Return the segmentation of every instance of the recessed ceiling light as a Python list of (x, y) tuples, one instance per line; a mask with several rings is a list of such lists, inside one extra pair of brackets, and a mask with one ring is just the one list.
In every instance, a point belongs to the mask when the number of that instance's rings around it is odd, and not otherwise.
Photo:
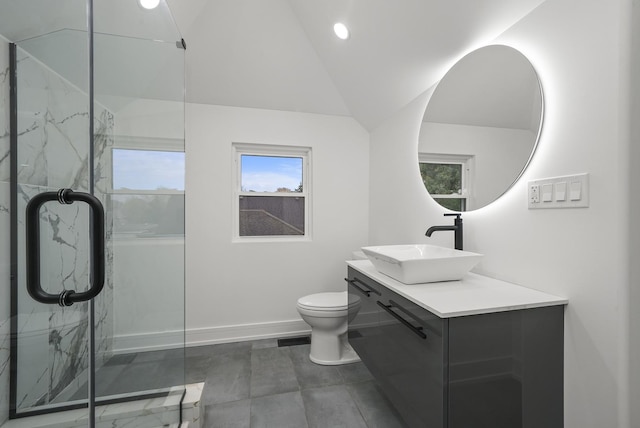
[(138, 2), (143, 8), (148, 9), (150, 10), (155, 8), (159, 5), (160, 1), (161, 0), (138, 0)]
[(336, 23), (334, 26), (334, 31), (337, 37), (343, 40), (344, 40), (348, 39), (350, 34), (348, 28), (342, 23)]

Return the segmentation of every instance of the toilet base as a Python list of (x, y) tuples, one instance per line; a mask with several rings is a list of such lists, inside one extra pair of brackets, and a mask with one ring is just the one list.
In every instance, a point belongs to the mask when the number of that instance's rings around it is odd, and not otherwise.
[(321, 365), (341, 365), (353, 363), (361, 361), (360, 358), (350, 345), (347, 343), (342, 343), (341, 358), (334, 360), (325, 360), (315, 357), (311, 351), (309, 357), (312, 362)]

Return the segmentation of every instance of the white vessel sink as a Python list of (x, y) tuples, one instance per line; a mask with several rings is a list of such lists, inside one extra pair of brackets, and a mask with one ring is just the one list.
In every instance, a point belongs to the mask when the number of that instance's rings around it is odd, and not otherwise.
[(482, 259), (482, 254), (475, 253), (431, 245), (415, 244), (409, 245), (393, 245), (362, 247), (362, 250), (378, 271), (396, 280), (406, 284), (410, 284), (459, 280)]

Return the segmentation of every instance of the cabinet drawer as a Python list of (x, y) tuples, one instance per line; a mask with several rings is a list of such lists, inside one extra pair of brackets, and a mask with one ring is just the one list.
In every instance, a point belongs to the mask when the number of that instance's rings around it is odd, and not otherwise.
[[(381, 294), (380, 290), (381, 286), (353, 269), (349, 269), (347, 281), (348, 298), (350, 303), (348, 326), (348, 339), (350, 344), (375, 377), (377, 371), (375, 363), (376, 356), (382, 352), (380, 337), (380, 332), (378, 328), (381, 309), (376, 303)], [(357, 301), (359, 305), (352, 305)]]
[(382, 309), (379, 328), (386, 353), (380, 357), (383, 367), (382, 383), (386, 394), (410, 427), (439, 427), (446, 426), (446, 385), (447, 349), (446, 343), (448, 322), (397, 294), (385, 288), (376, 304)]

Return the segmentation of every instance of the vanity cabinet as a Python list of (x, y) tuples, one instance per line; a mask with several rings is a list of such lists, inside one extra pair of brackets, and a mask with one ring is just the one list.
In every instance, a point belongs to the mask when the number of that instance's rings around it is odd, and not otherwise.
[(441, 317), (402, 296), (350, 266), (347, 277), (350, 304), (359, 299), (359, 308), (353, 308), (350, 317), (348, 335), (351, 344), (409, 427), (478, 428), (554, 428), (563, 426), (563, 306), (559, 305), (452, 317)]

